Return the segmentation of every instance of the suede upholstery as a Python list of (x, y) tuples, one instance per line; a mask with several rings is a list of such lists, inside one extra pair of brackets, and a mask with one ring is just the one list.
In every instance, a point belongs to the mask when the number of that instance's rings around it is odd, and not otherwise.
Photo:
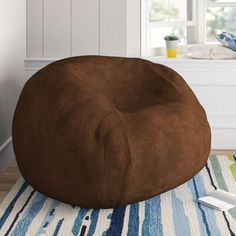
[(178, 73), (168, 67), (141, 59), (97, 56), (84, 56), (65, 59), (52, 63), (35, 74), (25, 85), (18, 102), (13, 121), (13, 143), (18, 165), (23, 176), (35, 189), (53, 198), (78, 206), (92, 208), (112, 208), (147, 199), (177, 186), (188, 180), (198, 172), (205, 164), (209, 154), (211, 137), (209, 125), (204, 110), (191, 90)]

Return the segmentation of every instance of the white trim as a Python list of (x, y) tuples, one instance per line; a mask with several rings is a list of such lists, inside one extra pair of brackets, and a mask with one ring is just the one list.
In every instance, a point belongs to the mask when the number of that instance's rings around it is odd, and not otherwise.
[(148, 52), (147, 51), (147, 13), (146, 8), (147, 10), (147, 5), (146, 0), (141, 0), (141, 13), (140, 11), (141, 15), (141, 55), (142, 57), (149, 56)]
[(101, 0), (98, 0), (99, 2), (98, 8), (99, 6), (98, 13), (98, 54), (101, 55)]
[(26, 58), (25, 61), (25, 69), (26, 73), (28, 71), (35, 71), (35, 72), (53, 62), (57, 60), (63, 59), (61, 58)]
[(205, 43), (206, 41), (206, 20), (205, 16), (206, 10), (206, 0), (199, 0), (197, 4), (196, 12), (197, 16), (196, 33), (195, 43)]
[(211, 7), (211, 6), (216, 7), (214, 6), (219, 7), (229, 7), (236, 6), (236, 2), (230, 1), (231, 0), (224, 2), (214, 2), (211, 0), (206, 0), (207, 4), (207, 5)]
[(44, 57), (45, 51), (45, 46), (44, 41), (45, 35), (44, 32), (45, 34), (44, 16), (45, 2), (44, 1), (46, 0), (42, 0), (42, 57)]
[[(177, 58), (169, 59), (171, 58), (161, 57), (146, 57), (142, 56), (141, 58), (152, 61), (152, 62), (164, 64), (168, 64), (168, 65), (184, 72), (232, 72), (236, 73), (236, 69), (235, 64), (236, 64), (236, 60), (212, 60), (194, 59), (188, 58), (183, 55), (179, 55), (179, 57)], [(26, 58), (25, 61), (25, 71), (38, 71), (38, 70), (55, 61), (63, 59), (64, 58)]]
[(193, 21), (178, 21), (174, 22), (149, 22), (147, 25), (148, 28), (161, 27), (176, 26), (191, 26), (195, 25), (195, 22)]
[(196, 43), (197, 33), (197, 24), (198, 20), (197, 15), (198, 5), (198, 1), (192, 0), (194, 1), (188, 2), (187, 10), (192, 9), (192, 20), (194, 23), (194, 27), (187, 27), (187, 43), (189, 44)]
[(12, 137), (9, 137), (0, 147), (0, 153), (11, 143), (12, 139)]
[(70, 31), (69, 29), (70, 33), (70, 53), (69, 53), (71, 57), (73, 53), (73, 46), (72, 31), (73, 26), (72, 23), (73, 25), (72, 14), (73, 16), (72, 11), (72, 0), (70, 0)]

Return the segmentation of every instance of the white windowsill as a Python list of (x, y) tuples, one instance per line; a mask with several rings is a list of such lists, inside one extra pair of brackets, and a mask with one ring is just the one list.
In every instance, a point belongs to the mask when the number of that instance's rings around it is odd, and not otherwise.
[[(216, 73), (220, 72), (225, 74), (231, 72), (229, 73), (233, 75), (232, 76), (236, 75), (236, 59), (215, 60), (205, 59), (194, 59), (190, 58), (183, 54), (182, 55), (178, 55), (178, 57), (176, 58), (167, 58), (166, 56), (152, 57), (145, 57), (144, 59), (152, 61), (152, 62), (162, 64), (172, 68), (177, 71), (180, 72), (188, 71), (197, 72), (207, 72)], [(236, 81), (236, 79), (233, 80)]]
[[(158, 63), (163, 64), (177, 70), (186, 71), (192, 70), (196, 71), (201, 70), (199, 71), (204, 71), (208, 70), (213, 71), (226, 71), (224, 72), (233, 71), (236, 75), (236, 59), (218, 60), (198, 59), (194, 59), (190, 58), (185, 54), (180, 54), (175, 58), (168, 58), (165, 56), (145, 57), (141, 57), (144, 59), (149, 60), (155, 63)], [(26, 71), (36, 71), (53, 62), (60, 59), (61, 58), (26, 58), (25, 61), (25, 65)]]
[(236, 59), (224, 59), (220, 60), (206, 59), (196, 59), (188, 57), (186, 54), (180, 54), (175, 58), (168, 58), (165, 56), (146, 57), (143, 57), (143, 59), (149, 60), (155, 62), (159, 62), (157, 61), (164, 62), (182, 62), (199, 63), (232, 63), (236, 63)]

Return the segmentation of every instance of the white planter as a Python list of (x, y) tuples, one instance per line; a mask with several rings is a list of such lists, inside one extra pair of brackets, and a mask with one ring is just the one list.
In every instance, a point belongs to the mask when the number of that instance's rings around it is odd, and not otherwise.
[(170, 58), (175, 58), (177, 54), (178, 42), (178, 40), (166, 40), (166, 41), (167, 57)]
[(178, 40), (173, 40), (169, 41), (171, 40), (166, 40), (166, 48), (169, 49), (177, 49), (178, 45)]

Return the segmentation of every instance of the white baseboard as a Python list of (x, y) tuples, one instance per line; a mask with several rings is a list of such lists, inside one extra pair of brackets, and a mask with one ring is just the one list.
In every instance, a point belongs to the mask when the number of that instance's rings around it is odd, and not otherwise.
[(0, 153), (4, 151), (5, 147), (6, 149), (7, 147), (10, 143), (12, 141), (12, 137), (9, 137), (0, 147)]
[(12, 137), (9, 137), (0, 148), (0, 159), (1, 163), (0, 168), (0, 175), (4, 172), (11, 163), (15, 157), (13, 149), (12, 141)]
[(57, 60), (59, 60), (62, 58), (26, 58), (25, 61), (25, 71), (37, 71), (42, 68), (51, 63)]

